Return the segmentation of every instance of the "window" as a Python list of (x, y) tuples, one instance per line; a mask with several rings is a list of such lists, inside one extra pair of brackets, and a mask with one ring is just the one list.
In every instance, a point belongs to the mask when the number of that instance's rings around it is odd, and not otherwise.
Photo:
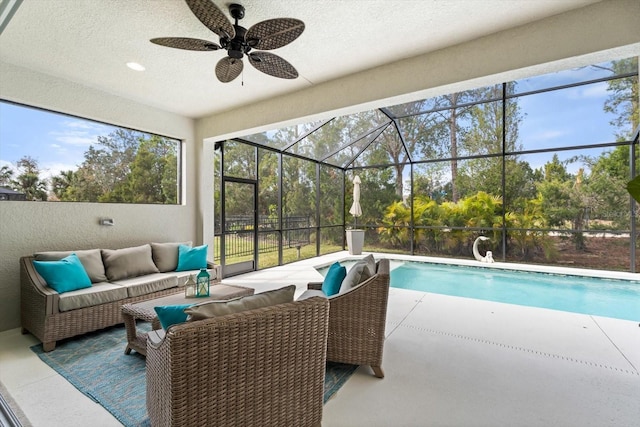
[(144, 204), (180, 204), (180, 160), (181, 141), (174, 139), (44, 110), (6, 102), (0, 102), (0, 185), (3, 193), (9, 194), (8, 200), (135, 203)]

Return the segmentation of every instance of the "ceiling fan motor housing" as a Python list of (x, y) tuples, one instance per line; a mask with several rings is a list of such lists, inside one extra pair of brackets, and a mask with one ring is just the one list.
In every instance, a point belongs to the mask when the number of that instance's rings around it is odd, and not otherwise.
[(234, 24), (235, 33), (235, 37), (230, 41), (221, 39), (221, 45), (226, 48), (224, 45), (227, 44), (228, 48), (228, 55), (233, 58), (240, 59), (252, 49), (245, 41), (245, 35), (247, 30), (243, 27)]

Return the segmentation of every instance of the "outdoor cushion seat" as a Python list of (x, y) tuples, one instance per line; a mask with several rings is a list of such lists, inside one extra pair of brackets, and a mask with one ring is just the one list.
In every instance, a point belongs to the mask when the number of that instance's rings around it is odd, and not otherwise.
[[(31, 256), (20, 257), (20, 293), (21, 305), (20, 315), (23, 333), (29, 332), (42, 341), (43, 350), (47, 352), (54, 350), (57, 341), (122, 323), (122, 306), (184, 292), (184, 285), (189, 275), (199, 273), (200, 264), (191, 271), (176, 271), (180, 260), (180, 246), (189, 246), (190, 242), (178, 242), (154, 243), (119, 249), (93, 249), (54, 251), (40, 251)], [(212, 285), (221, 281), (221, 267), (207, 262), (206, 257), (202, 257), (202, 267), (207, 267)], [(36, 267), (43, 271), (47, 279), (39, 274)], [(76, 264), (81, 264), (83, 271), (79, 271)]]
[(312, 298), (307, 300), (284, 303), (200, 320), (174, 324), (163, 333), (157, 332), (148, 335), (146, 365), (146, 403), (151, 426), (208, 426), (212, 427), (235, 426), (251, 427), (274, 426), (290, 426), (303, 427), (320, 426), (322, 419), (329, 305), (325, 298)]
[(323, 292), (322, 290), (311, 289), (307, 289), (299, 296), (297, 300), (302, 300), (310, 298), (316, 296), (327, 298), (327, 297)]
[(95, 283), (89, 288), (85, 288), (63, 293), (59, 295), (58, 307), (61, 312), (82, 308), (89, 307), (120, 300), (127, 298), (127, 289), (121, 286), (105, 282)]
[[(370, 365), (376, 377), (383, 378), (382, 361), (385, 336), (385, 328), (390, 278), (390, 265), (388, 259), (381, 259), (376, 264), (375, 274), (357, 285), (327, 298), (330, 305), (329, 326), (327, 350), (327, 361), (358, 365)], [(307, 292), (321, 292), (322, 283), (309, 283), (308, 288), (301, 297), (308, 296)]]
[(115, 281), (111, 283), (124, 287), (127, 291), (127, 295), (130, 297), (134, 297), (144, 295), (178, 286), (178, 279), (175, 274), (163, 273), (152, 273), (152, 274)]

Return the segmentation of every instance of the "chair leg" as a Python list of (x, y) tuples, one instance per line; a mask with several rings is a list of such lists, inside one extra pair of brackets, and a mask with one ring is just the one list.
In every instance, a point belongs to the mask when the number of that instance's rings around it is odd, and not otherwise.
[(379, 378), (384, 378), (384, 374), (382, 369), (381, 366), (372, 366), (373, 371), (375, 376)]
[(56, 341), (54, 341), (50, 342), (42, 343), (44, 352), (49, 352), (55, 349), (56, 345)]

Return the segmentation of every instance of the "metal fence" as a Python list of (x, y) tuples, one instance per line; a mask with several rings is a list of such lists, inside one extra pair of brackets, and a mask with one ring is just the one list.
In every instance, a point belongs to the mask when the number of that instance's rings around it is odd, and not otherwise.
[[(257, 231), (254, 226), (253, 216), (232, 216), (226, 218), (224, 230), (225, 240), (225, 257), (232, 257), (253, 255), (254, 246), (253, 233), (258, 231), (258, 249), (259, 253), (277, 252), (279, 248), (279, 236), (278, 219), (267, 216), (259, 216)], [(309, 216), (289, 216), (282, 219), (282, 245), (291, 248), (299, 248), (310, 243), (311, 232), (310, 227), (311, 222)]]

